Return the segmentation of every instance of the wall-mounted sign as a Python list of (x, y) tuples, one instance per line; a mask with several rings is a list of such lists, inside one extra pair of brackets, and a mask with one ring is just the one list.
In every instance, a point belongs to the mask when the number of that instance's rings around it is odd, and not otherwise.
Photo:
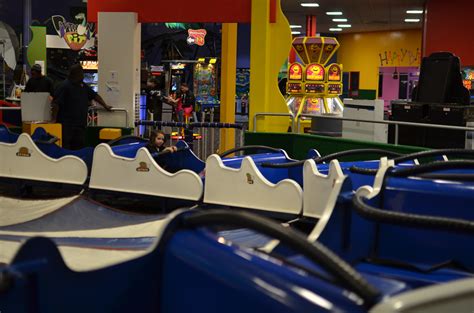
[(55, 29), (59, 36), (64, 39), (67, 44), (71, 49), (76, 51), (82, 49), (88, 40), (93, 36), (94, 30), (94, 25), (90, 23), (87, 23), (85, 13), (80, 13), (74, 17), (79, 20), (82, 20), (81, 24), (77, 24), (65, 21), (67, 20), (63, 16), (57, 15), (52, 16), (52, 21)]
[(192, 29), (188, 29), (188, 35), (187, 42), (189, 45), (193, 45), (194, 44), (199, 46), (203, 46), (205, 42), (205, 37), (207, 33), (205, 29), (198, 29), (196, 30)]

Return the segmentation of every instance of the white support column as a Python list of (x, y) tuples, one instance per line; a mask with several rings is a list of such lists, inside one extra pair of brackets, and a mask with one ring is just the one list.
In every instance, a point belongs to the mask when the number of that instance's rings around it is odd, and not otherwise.
[[(111, 105), (115, 108), (122, 108), (127, 110), (128, 118), (128, 123), (127, 127), (134, 127), (136, 104), (136, 98), (140, 93), (140, 60), (141, 38), (141, 27), (136, 13), (99, 12), (98, 17), (98, 32), (99, 38), (98, 55), (99, 69), (98, 73), (99, 77), (99, 93), (104, 99), (107, 104)], [(123, 112), (107, 112), (110, 116), (102, 120), (97, 121), (99, 126), (112, 126), (110, 121), (124, 121)]]

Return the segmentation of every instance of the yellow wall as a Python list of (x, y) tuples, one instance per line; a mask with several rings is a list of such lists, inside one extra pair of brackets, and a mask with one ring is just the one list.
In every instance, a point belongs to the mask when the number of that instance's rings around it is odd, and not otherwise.
[(370, 32), (366, 33), (342, 34), (338, 38), (340, 45), (337, 58), (338, 63), (341, 63), (345, 72), (356, 71), (360, 72), (360, 78), (359, 89), (367, 89), (376, 90), (378, 86), (378, 69), (382, 66), (420, 66), (422, 34), (422, 30), (402, 30), (400, 31)]

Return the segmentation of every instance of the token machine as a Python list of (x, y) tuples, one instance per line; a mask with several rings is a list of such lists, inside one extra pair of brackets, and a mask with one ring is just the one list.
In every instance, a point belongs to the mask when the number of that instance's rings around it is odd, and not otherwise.
[[(288, 72), (287, 89), (287, 103), (289, 111), (296, 117), (302, 114), (308, 114), (342, 116), (343, 108), (343, 103), (339, 97), (342, 93), (342, 65), (334, 63), (325, 66), (340, 46), (338, 42), (334, 37), (296, 37), (293, 41), (293, 46), (303, 64), (298, 62), (290, 64)], [(310, 121), (303, 118), (301, 123), (303, 131), (310, 128)]]

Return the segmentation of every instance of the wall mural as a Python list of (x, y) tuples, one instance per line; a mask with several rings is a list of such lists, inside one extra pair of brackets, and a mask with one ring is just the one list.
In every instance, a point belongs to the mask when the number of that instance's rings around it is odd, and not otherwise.
[(390, 50), (379, 53), (380, 65), (381, 67), (386, 66), (415, 66), (420, 65), (421, 55), (421, 51), (418, 47), (416, 50), (417, 51), (400, 48), (402, 49), (396, 50)]

